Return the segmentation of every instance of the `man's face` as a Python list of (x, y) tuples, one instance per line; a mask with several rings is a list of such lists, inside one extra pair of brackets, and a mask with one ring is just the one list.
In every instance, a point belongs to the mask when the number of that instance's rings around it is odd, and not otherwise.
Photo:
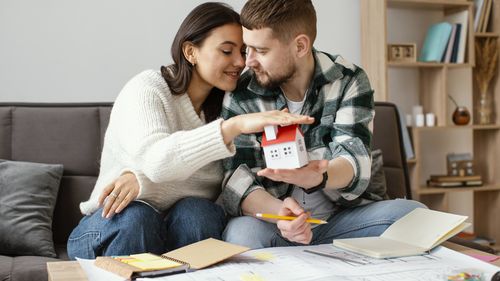
[(271, 28), (266, 28), (251, 30), (243, 28), (243, 39), (247, 47), (246, 66), (253, 70), (256, 80), (262, 87), (270, 89), (278, 87), (293, 77), (296, 71), (295, 61), (292, 51), (292, 44), (285, 44), (273, 36)]

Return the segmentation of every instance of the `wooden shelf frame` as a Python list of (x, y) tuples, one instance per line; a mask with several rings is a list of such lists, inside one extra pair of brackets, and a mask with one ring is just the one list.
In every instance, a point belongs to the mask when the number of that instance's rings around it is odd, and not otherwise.
[(447, 130), (457, 130), (461, 129), (472, 130), (500, 130), (500, 124), (493, 124), (491, 125), (466, 125), (462, 126), (454, 125), (441, 126), (427, 127), (428, 126), (420, 127), (410, 127), (413, 132), (414, 130), (413, 134), (419, 131), (425, 131), (434, 130), (438, 131)]
[(444, 63), (424, 62), (392, 62), (390, 61), (386, 64), (390, 67), (403, 67), (424, 68), (436, 68), (447, 67), (456, 68), (471, 67), (471, 64), (465, 63)]
[(498, 38), (499, 36), (499, 34), (498, 33), (490, 32), (484, 32), (482, 33), (476, 33), (473, 35), (477, 38)]
[(387, 3), (388, 7), (393, 8), (421, 9), (433, 9), (440, 10), (462, 8), (467, 8), (473, 4), (469, 1), (461, 0), (388, 0)]
[(451, 187), (447, 188), (437, 187), (433, 187), (423, 186), (419, 187), (418, 191), (417, 191), (419, 195), (440, 194), (446, 193), (463, 192), (473, 191), (474, 192), (500, 191), (500, 183), (496, 184), (489, 184), (481, 186), (467, 187)]
[[(448, 76), (458, 68), (468, 68), (472, 70), (475, 65), (474, 40), (484, 40), (488, 38), (500, 38), (500, 0), (493, 0), (492, 11), (488, 32), (475, 33), (473, 29), (473, 1), (459, 0), (361, 0), (361, 25), (362, 33), (361, 40), (362, 46), (361, 53), (362, 65), (369, 77), (375, 92), (375, 101), (390, 101), (388, 70), (397, 71), (401, 68), (410, 68), (409, 72), (404, 69), (400, 71), (407, 73), (413, 72), (412, 67), (419, 76), (416, 86), (420, 88), (418, 94), (418, 101), (427, 112), (435, 112), (438, 126), (413, 128), (411, 132), (415, 158), (407, 160), (411, 176), (411, 185), (414, 198), (421, 201), (433, 209), (447, 211), (452, 193), (469, 192), (473, 196), (474, 229), (477, 234), (495, 239), (500, 242), (500, 222), (497, 217), (500, 212), (500, 79), (498, 70), (490, 87), (494, 96), (496, 117), (493, 125), (479, 125), (455, 126), (451, 121), (452, 109), (448, 105)], [(389, 62), (387, 53), (388, 35), (388, 9), (392, 13), (406, 12), (415, 10), (416, 15), (429, 12), (435, 15), (443, 15), (465, 9), (469, 9), (469, 22), (466, 59), (464, 64), (409, 62)], [(422, 175), (423, 166), (423, 135), (434, 137), (443, 132), (450, 132), (450, 130), (470, 130), (472, 137), (472, 151), (476, 165), (475, 169), (481, 173), (485, 185), (480, 187), (442, 188), (428, 187), (419, 180), (428, 175)], [(472, 84), (472, 108), (470, 108), (473, 123), (475, 116), (475, 108), (477, 101), (477, 88)], [(416, 42), (424, 38), (415, 38)]]

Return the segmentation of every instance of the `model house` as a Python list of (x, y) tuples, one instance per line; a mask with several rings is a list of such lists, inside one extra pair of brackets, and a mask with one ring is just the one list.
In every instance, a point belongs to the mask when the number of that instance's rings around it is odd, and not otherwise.
[(300, 168), (308, 163), (308, 158), (303, 135), (298, 125), (291, 125), (283, 127), (273, 126), (267, 126), (263, 135), (262, 141), (262, 145), (267, 168), (278, 169), (289, 169)]

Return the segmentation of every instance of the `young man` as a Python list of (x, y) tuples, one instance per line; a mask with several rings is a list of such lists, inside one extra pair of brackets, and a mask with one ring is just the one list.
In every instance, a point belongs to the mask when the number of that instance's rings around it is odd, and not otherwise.
[[(262, 169), (265, 164), (260, 143), (262, 139), (262, 134), (242, 135), (235, 140), (236, 156), (224, 160), (225, 180), (222, 196), (226, 211), (235, 218), (231, 219), (223, 235), (225, 240), (253, 248), (294, 245), (331, 243), (334, 238), (373, 236), (379, 235), (396, 220), (417, 207), (426, 207), (416, 201), (398, 200), (382, 201), (384, 190), (376, 190), (369, 186), (371, 167), (370, 145), (372, 136), (373, 104), (373, 91), (363, 70), (341, 58), (317, 51), (312, 47), (316, 36), (316, 13), (310, 0), (249, 0), (242, 9), (241, 18), (244, 28), (243, 37), (248, 49), (246, 64), (250, 70), (243, 75), (237, 88), (233, 93), (226, 95), (222, 112), (224, 119), (240, 114), (286, 108), (291, 112), (309, 115), (315, 118), (314, 124), (300, 126), (304, 133), (310, 161), (308, 165), (299, 169), (285, 170)], [(295, 220), (266, 221), (255, 218), (255, 213), (268, 213), (297, 216)], [(326, 220), (329, 224), (313, 225), (305, 221), (309, 216)], [(304, 190), (316, 190), (308, 194)]]

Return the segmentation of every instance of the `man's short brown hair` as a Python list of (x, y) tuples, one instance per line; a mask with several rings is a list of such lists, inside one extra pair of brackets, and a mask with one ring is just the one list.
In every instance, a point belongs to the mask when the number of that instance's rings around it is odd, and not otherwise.
[(300, 34), (306, 34), (311, 40), (311, 46), (316, 38), (316, 13), (311, 0), (248, 0), (242, 9), (241, 14), (241, 21), (243, 26), (249, 30), (265, 28), (271, 28), (274, 36), (283, 42), (287, 42)]

